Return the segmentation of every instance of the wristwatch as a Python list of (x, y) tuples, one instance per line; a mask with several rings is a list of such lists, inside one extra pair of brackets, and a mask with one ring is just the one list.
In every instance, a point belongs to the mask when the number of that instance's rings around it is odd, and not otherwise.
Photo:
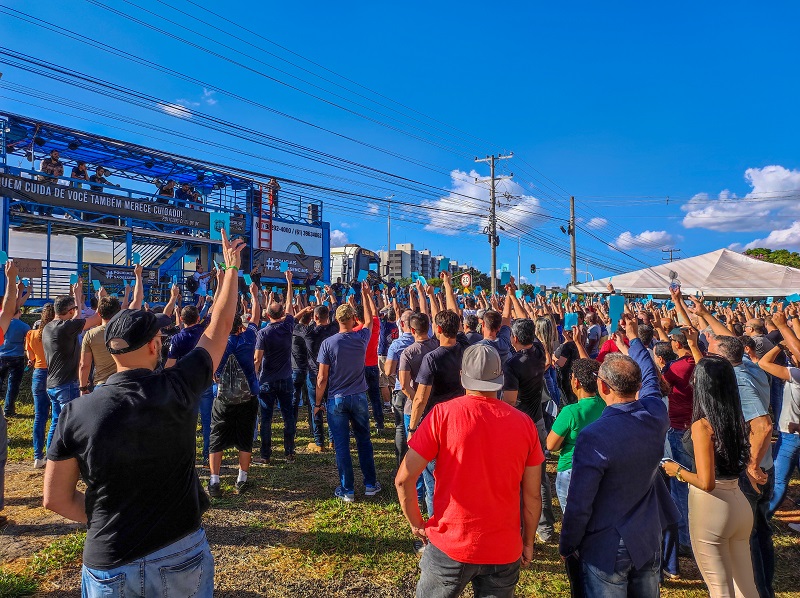
[(686, 481), (681, 475), (681, 473), (682, 467), (679, 465), (675, 476), (678, 481), (685, 483)]
[(418, 428), (417, 427), (413, 428), (409, 427), (407, 431), (409, 432), (407, 433), (414, 433), (416, 432)]
[(90, 390), (90, 386), (86, 385), (88, 386), (83, 386), (79, 387), (79, 391), (84, 392), (86, 392)]

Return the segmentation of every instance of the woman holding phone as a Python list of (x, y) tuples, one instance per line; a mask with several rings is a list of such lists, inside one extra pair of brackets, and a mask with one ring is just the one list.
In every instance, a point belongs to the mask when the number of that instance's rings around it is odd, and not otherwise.
[(759, 596), (754, 580), (749, 542), (754, 520), (750, 505), (738, 485), (739, 475), (745, 470), (749, 455), (749, 444), (740, 402), (736, 377), (732, 365), (726, 360), (717, 356), (709, 356), (700, 360), (694, 369), (692, 383), (694, 393), (693, 422), (690, 429), (694, 455), (695, 471), (687, 471), (675, 461), (666, 460), (661, 464), (667, 474), (689, 484), (689, 524), (692, 548), (699, 568), (713, 598), (739, 597), (755, 598)]

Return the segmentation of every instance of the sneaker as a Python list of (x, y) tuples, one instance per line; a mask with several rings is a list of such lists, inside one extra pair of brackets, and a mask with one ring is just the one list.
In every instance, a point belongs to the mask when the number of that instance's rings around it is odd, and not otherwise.
[(252, 462), (259, 464), (265, 465), (269, 465), (270, 464), (270, 460), (271, 459), (260, 456), (255, 456), (252, 458)]
[(237, 481), (235, 484), (235, 492), (240, 495), (246, 492), (250, 485), (249, 480), (245, 480), (241, 481)]
[(379, 493), (383, 489), (379, 482), (376, 482), (374, 486), (366, 485), (365, 488), (365, 496), (374, 496)]
[(312, 453), (322, 453), (323, 451), (323, 447), (313, 442), (312, 442), (308, 444), (308, 451)]
[(295, 458), (296, 460), (295, 454), (289, 454), (291, 455), (287, 455), (286, 458), (287, 463), (291, 464), (295, 462)]
[(413, 543), (413, 547), (414, 551), (417, 555), (421, 555), (423, 554), (426, 547), (426, 545), (423, 541), (419, 540), (414, 540)]
[(346, 493), (343, 488), (340, 486), (335, 489), (334, 495), (345, 502), (351, 503), (354, 502), (354, 493)]
[(215, 484), (208, 483), (208, 492), (211, 497), (220, 497), (222, 494), (220, 486), (220, 483), (213, 483)]
[(662, 574), (665, 580), (672, 581), (679, 581), (681, 578), (679, 574), (675, 573), (671, 573), (665, 570), (662, 573)]
[(47, 460), (44, 458), (40, 459), (34, 459), (34, 466), (33, 464), (34, 469), (40, 469), (45, 467), (46, 465)]

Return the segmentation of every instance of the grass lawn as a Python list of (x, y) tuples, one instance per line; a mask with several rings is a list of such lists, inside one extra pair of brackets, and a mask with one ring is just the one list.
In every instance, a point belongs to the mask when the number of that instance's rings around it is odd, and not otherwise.
[[(282, 456), (282, 423), (274, 424), (273, 440), (277, 442), (271, 465), (251, 467), (252, 490), (240, 497), (232, 492), (236, 471), (234, 451), (226, 452), (222, 473), (223, 497), (212, 500), (212, 508), (205, 514), (204, 523), (216, 561), (216, 596), (231, 597), (281, 596), (324, 597), (395, 597), (413, 595), (418, 571), (408, 529), (400, 509), (392, 482), (395, 463), (392, 437), (374, 438), (376, 466), (384, 491), (375, 497), (365, 498), (354, 452), (356, 471), (356, 503), (345, 504), (332, 497), (338, 479), (333, 453), (311, 454), (304, 449), (310, 440), (306, 421), (299, 423), (297, 461), (289, 465)], [(19, 417), (9, 421), (10, 450), (6, 484), (7, 514), (12, 522), (0, 531), (0, 598), (20, 596), (79, 596), (81, 549), (85, 535), (81, 527), (41, 508), (42, 470), (32, 470), (32, 409), (29, 396), (18, 407)], [(775, 520), (777, 563), (775, 586), (779, 597), (800, 596), (800, 536), (787, 528), (786, 521), (800, 521), (800, 506), (788, 500)], [(521, 572), (518, 596), (569, 596), (568, 583), (555, 545), (537, 545), (534, 564)], [(692, 560), (681, 559), (683, 580), (665, 584), (662, 594), (667, 597), (698, 597), (708, 595)], [(800, 500), (800, 485), (795, 478), (791, 494), (794, 501)], [(200, 470), (203, 485), (207, 482), (208, 470)], [(548, 466), (554, 473), (554, 460)]]

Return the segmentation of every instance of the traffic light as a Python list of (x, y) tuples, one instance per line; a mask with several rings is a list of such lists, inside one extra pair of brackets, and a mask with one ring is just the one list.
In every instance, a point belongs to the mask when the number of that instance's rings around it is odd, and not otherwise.
[(535, 264), (531, 264), (530, 267), (530, 271), (532, 274), (536, 273), (536, 266)]

